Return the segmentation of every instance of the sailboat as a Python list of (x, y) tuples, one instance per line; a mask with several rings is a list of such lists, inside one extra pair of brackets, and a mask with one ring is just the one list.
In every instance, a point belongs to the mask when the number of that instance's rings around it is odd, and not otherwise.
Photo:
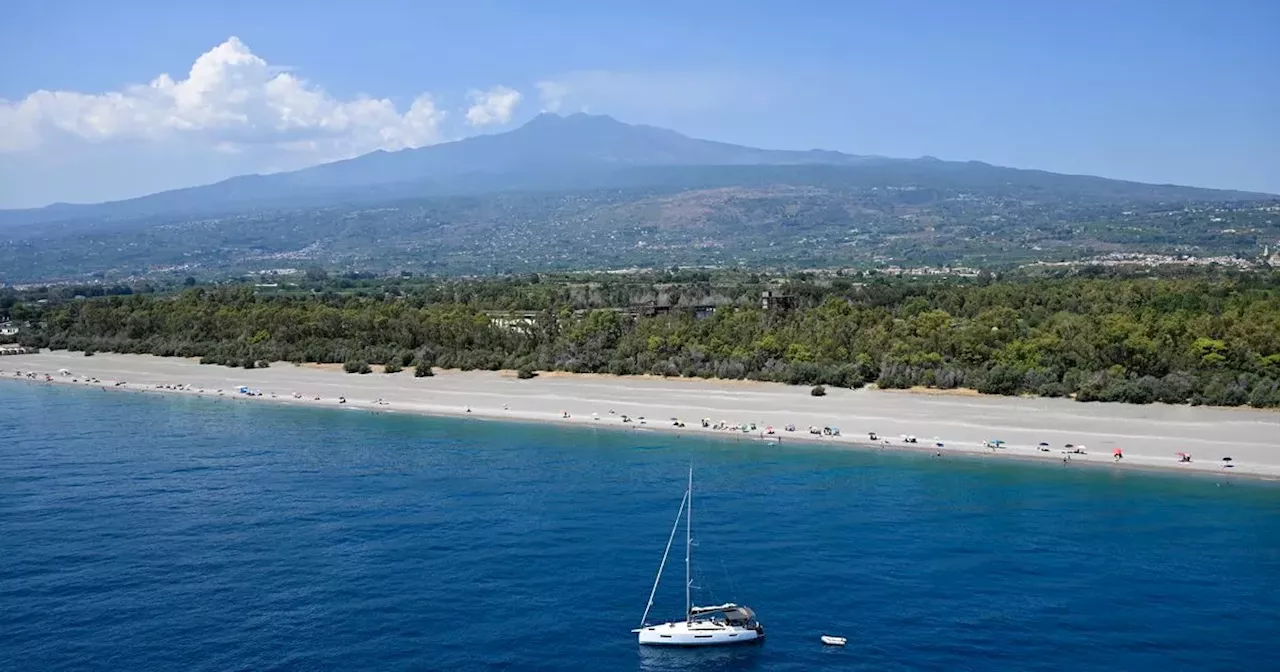
[[(692, 578), (691, 572), (693, 480), (692, 467), (690, 467), (688, 484), (657, 573), (640, 626), (631, 632), (638, 634), (638, 644), (660, 646), (710, 646), (746, 643), (764, 639), (764, 627), (756, 620), (755, 614), (749, 607), (732, 603), (709, 606), (694, 606), (691, 597)], [(686, 524), (685, 574), (686, 607), (684, 620), (650, 625), (647, 619), (683, 514)]]

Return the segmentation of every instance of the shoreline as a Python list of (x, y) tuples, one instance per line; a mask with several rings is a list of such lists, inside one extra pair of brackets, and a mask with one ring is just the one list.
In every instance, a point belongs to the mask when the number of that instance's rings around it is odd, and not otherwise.
[[(395, 374), (347, 374), (327, 368), (278, 363), (266, 369), (245, 370), (199, 364), (189, 359), (105, 353), (92, 357), (63, 351), (5, 357), (0, 363), (0, 379), (102, 388), (109, 391), (151, 392), (375, 412), (583, 426), (619, 430), (649, 430), (725, 439), (828, 445), (843, 449), (912, 451), (940, 456), (987, 457), (1130, 470), (1245, 476), (1280, 481), (1280, 438), (1280, 416), (1251, 410), (1180, 407), (1103, 407), (1071, 401), (973, 395), (919, 395), (897, 390), (829, 390), (827, 397), (810, 398), (808, 388), (761, 382), (682, 380), (674, 384), (660, 378), (542, 374), (528, 381), (488, 371), (446, 371), (428, 378), (413, 378), (411, 370)], [(730, 425), (756, 423), (756, 431), (703, 428), (701, 418)], [(842, 427), (839, 437), (808, 433), (809, 427)], [(1181, 464), (1174, 455), (1180, 451), (1192, 452), (1193, 462)], [(1005, 447), (994, 449), (982, 445), (986, 439), (1004, 439)], [(1067, 443), (1087, 449), (1085, 455), (1065, 453)], [(1112, 447), (1123, 447), (1123, 460), (1113, 460)], [(261, 396), (236, 393), (242, 384)], [(903, 443), (902, 435), (918, 436), (918, 443)], [(870, 431), (879, 431), (878, 441), (869, 440)], [(1040, 450), (1040, 441), (1052, 444), (1048, 451)], [(671, 417), (679, 417), (685, 426), (675, 426)], [(636, 421), (623, 423), (624, 413)], [(775, 435), (763, 433), (772, 424)], [(796, 432), (782, 429), (794, 423)]]

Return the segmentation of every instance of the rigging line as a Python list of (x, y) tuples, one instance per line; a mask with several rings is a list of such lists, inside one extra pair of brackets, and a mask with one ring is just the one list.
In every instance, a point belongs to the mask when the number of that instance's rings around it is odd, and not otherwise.
[(723, 576), (725, 580), (725, 584), (729, 591), (729, 601), (734, 602), (741, 596), (736, 582), (732, 573), (728, 571), (723, 549), (732, 547), (732, 545), (724, 543), (721, 537), (717, 537), (717, 542), (710, 544), (713, 548), (712, 552), (715, 558), (719, 563)]
[(661, 563), (650, 594), (646, 608), (642, 617), (641, 626), (647, 624), (647, 617), (650, 610), (653, 605), (653, 601), (669, 554), (670, 549), (679, 526), (681, 516), (684, 512), (690, 494), (686, 492), (683, 499), (670, 535), (669, 540), (663, 555)]
[[(712, 555), (713, 564), (694, 562), (695, 572), (699, 581), (713, 603), (727, 602), (735, 602), (739, 597), (739, 589), (732, 575), (727, 569), (727, 564), (722, 549), (729, 547), (717, 533), (721, 531), (712, 526), (710, 533), (706, 524), (700, 528), (700, 537), (709, 537), (708, 552)], [(717, 562), (720, 567), (723, 581), (716, 586), (712, 585), (710, 581), (713, 577), (714, 567)], [(729, 592), (727, 601), (720, 598), (725, 596), (721, 588), (726, 588)], [(692, 542), (695, 547), (701, 546), (699, 541), (696, 537)]]
[(730, 591), (728, 602), (736, 602), (739, 597), (731, 576), (727, 570), (727, 566), (722, 556), (718, 555), (723, 575)]
[(711, 583), (701, 563), (694, 561), (692, 568), (691, 588), (704, 598), (704, 605), (711, 602), (705, 602), (705, 599), (709, 594), (714, 602), (714, 593), (710, 587)]
[[(721, 602), (716, 588), (712, 568), (703, 560), (695, 558), (692, 562), (692, 588), (704, 602), (704, 604), (717, 604)], [(696, 548), (700, 545), (696, 537), (691, 544)]]
[(702, 595), (705, 604), (718, 604), (722, 602), (713, 577), (705, 568), (700, 568), (695, 566), (695, 576), (696, 580), (695, 587)]

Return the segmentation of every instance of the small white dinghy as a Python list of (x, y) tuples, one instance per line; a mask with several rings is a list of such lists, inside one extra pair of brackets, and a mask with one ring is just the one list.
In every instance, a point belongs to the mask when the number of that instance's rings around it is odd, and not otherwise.
[(839, 636), (822, 635), (821, 640), (823, 644), (831, 646), (844, 646), (847, 642), (847, 638)]

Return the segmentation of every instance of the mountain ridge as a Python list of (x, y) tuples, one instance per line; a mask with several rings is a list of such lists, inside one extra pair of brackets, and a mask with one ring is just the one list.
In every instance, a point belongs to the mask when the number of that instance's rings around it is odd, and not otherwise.
[(0, 226), (96, 218), (105, 219), (228, 213), (249, 209), (293, 207), (462, 194), (492, 193), (515, 189), (562, 190), (669, 183), (676, 174), (722, 169), (729, 175), (756, 174), (786, 180), (820, 171), (831, 178), (862, 182), (880, 172), (890, 176), (911, 173), (905, 181), (925, 188), (937, 181), (954, 182), (960, 172), (972, 172), (970, 181), (999, 180), (1015, 183), (1046, 183), (1047, 188), (1123, 194), (1127, 197), (1160, 200), (1243, 200), (1273, 197), (1266, 194), (1175, 185), (1158, 185), (1084, 175), (1068, 175), (1030, 169), (1007, 168), (978, 161), (948, 161), (929, 156), (912, 159), (850, 154), (826, 149), (790, 150), (764, 149), (690, 137), (669, 129), (624, 123), (608, 116), (579, 113), (566, 116), (544, 113), (513, 130), (398, 151), (378, 150), (355, 157), (288, 172), (237, 176), (210, 184), (168, 190), (134, 198), (90, 204), (57, 203), (35, 209), (0, 210)]

